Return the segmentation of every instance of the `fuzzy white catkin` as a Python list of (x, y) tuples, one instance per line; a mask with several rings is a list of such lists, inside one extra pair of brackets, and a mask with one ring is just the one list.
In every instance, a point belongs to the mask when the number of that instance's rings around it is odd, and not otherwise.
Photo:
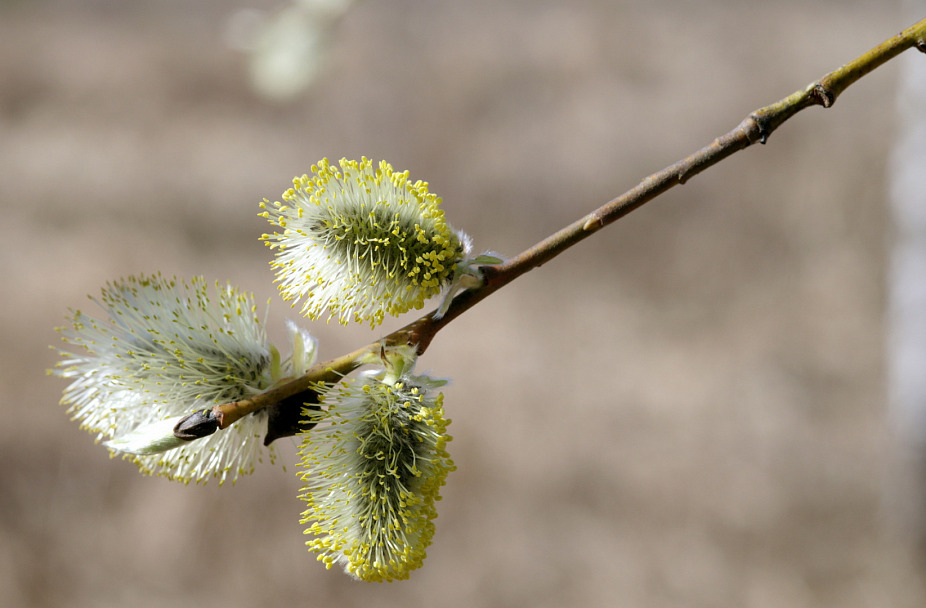
[[(67, 347), (60, 349), (62, 358), (52, 373), (71, 381), (61, 399), (72, 416), (118, 454), (120, 446), (144, 473), (159, 475), (185, 482), (201, 482), (213, 477), (222, 482), (252, 472), (256, 463), (265, 458), (275, 461), (274, 449), (262, 446), (267, 427), (267, 412), (259, 411), (210, 436), (178, 444), (170, 441), (168, 423), (164, 422), (222, 403), (248, 398), (268, 388), (273, 381), (273, 351), (251, 297), (229, 285), (215, 284), (211, 292), (205, 280), (198, 276), (187, 282), (155, 275), (129, 278), (107, 284), (97, 302), (105, 316), (99, 320), (79, 310), (71, 312), (71, 326), (59, 330)], [(297, 342), (305, 346), (296, 360), (314, 359), (315, 341), (300, 334)], [(278, 373), (292, 373), (292, 356), (283, 363)]]

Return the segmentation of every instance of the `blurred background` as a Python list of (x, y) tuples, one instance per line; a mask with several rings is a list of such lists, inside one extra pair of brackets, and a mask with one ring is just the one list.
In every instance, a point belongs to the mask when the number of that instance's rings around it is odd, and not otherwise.
[(271, 302), (270, 334), (281, 342), (288, 316), (319, 336), (323, 358), (353, 350), (411, 319), (389, 321), (377, 330), (302, 321), (276, 295), (256, 202), (279, 194), (322, 156), (385, 159), (441, 195), (450, 222), (472, 235), (476, 249), (515, 254), (734, 127), (746, 114), (793, 92), (920, 19), (908, 5), (880, 0), (667, 2), (510, 0), (506, 2), (377, 0), (291, 4), (267, 0), (11, 1), (0, 3), (0, 317), (0, 589), (8, 606), (415, 606), (881, 607), (926, 605), (918, 545), (917, 460), (899, 457), (897, 425), (888, 403), (886, 343), (891, 234), (889, 163), (899, 133), (898, 94), (906, 56), (879, 69), (848, 90), (831, 110), (810, 109), (788, 122), (763, 145), (733, 156), (490, 297), (439, 334), (418, 367), (454, 379), (445, 396), (458, 469), (448, 480), (428, 561), (405, 582), (366, 585), (324, 568), (304, 549), (293, 441), (280, 440), (286, 468), (268, 464), (233, 486), (186, 486), (140, 475), (131, 463), (111, 459), (57, 404), (66, 382), (46, 375), (69, 307), (95, 311), (86, 297), (114, 278), (152, 272), (230, 282)]

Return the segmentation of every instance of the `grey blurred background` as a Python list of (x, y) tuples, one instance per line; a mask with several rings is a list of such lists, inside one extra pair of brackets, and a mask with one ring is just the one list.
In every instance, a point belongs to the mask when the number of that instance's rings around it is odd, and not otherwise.
[[(271, 334), (279, 341), (293, 312), (275, 294), (256, 201), (277, 198), (293, 178), (323, 156), (384, 158), (441, 195), (450, 221), (473, 236), (477, 249), (515, 254), (735, 126), (750, 111), (784, 97), (916, 21), (898, 3), (876, 0), (667, 2), (367, 0), (354, 6), (333, 29), (322, 70), (304, 92), (294, 71), (290, 87), (255, 89), (243, 42), (249, 27), (286, 5), (267, 1), (17, 1), (0, 3), (0, 353), (0, 591), (3, 606), (464, 606), (845, 607), (922, 606), (926, 601), (911, 523), (908, 469), (899, 468), (885, 384), (885, 282), (891, 230), (887, 200), (888, 161), (897, 132), (898, 61), (883, 67), (848, 90), (831, 110), (810, 109), (783, 126), (767, 144), (736, 155), (512, 284), (461, 317), (437, 337), (418, 368), (454, 378), (446, 399), (458, 471), (449, 476), (428, 561), (409, 581), (382, 585), (357, 583), (325, 568), (304, 550), (293, 442), (281, 441), (286, 469), (267, 465), (234, 486), (185, 486), (139, 475), (132, 464), (112, 459), (57, 405), (65, 382), (44, 374), (55, 361), (53, 328), (108, 280), (145, 271), (228, 281), (271, 301)], [(408, 321), (400, 318), (371, 331), (307, 322), (325, 357), (343, 354)]]

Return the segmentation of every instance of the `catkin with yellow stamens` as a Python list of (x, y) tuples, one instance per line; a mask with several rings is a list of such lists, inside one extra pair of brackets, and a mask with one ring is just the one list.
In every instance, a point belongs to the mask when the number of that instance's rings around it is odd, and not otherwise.
[(301, 497), (308, 503), (301, 522), (309, 525), (305, 533), (315, 535), (307, 544), (327, 566), (340, 565), (350, 574), (362, 580), (379, 582), (408, 578), (410, 572), (421, 566), (434, 533), (435, 503), (447, 474), (456, 468), (445, 448), (450, 436), (445, 432), (450, 421), (444, 418), (442, 394), (433, 391), (444, 382), (405, 374), (393, 380), (381, 373), (347, 381), (324, 397), (328, 412), (320, 414), (321, 424), (306, 434), (301, 450), (304, 486)]
[(409, 180), (408, 172), (396, 172), (384, 160), (375, 168), (372, 161), (364, 157), (360, 162), (341, 158), (337, 169), (324, 158), (312, 167), (312, 174), (295, 178), (292, 188), (283, 193), (282, 202), (262, 201), (260, 215), (281, 230), (261, 237), (269, 247), (277, 250), (272, 265), (276, 270), (278, 286), (285, 300), (302, 301), (301, 312), (315, 320), (326, 310), (344, 324), (351, 320), (379, 325), (387, 314), (393, 316), (422, 307), (425, 300), (438, 294), (453, 279), (455, 267), (469, 251), (469, 237), (451, 229), (440, 206), (441, 199), (429, 191), (427, 182)]

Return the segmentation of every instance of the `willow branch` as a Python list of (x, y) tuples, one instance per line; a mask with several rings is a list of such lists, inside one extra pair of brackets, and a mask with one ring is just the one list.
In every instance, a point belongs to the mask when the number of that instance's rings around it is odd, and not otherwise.
[(913, 46), (926, 53), (926, 18), (855, 59), (787, 97), (751, 113), (732, 130), (689, 156), (644, 179), (635, 187), (502, 264), (481, 268), (484, 278), (482, 286), (465, 291), (456, 297), (443, 317), (436, 319), (433, 311), (380, 340), (339, 358), (315, 366), (303, 376), (250, 399), (216, 406), (213, 411), (220, 428), (225, 428), (244, 415), (306, 391), (320, 383), (331, 383), (358, 367), (363, 356), (385, 346), (411, 344), (423, 355), (436, 333), (468, 309), (518, 277), (550, 260), (572, 246), (672, 188), (681, 184), (727, 157), (756, 143), (764, 144), (775, 130), (798, 112), (812, 106), (831, 107), (842, 92), (865, 75)]

